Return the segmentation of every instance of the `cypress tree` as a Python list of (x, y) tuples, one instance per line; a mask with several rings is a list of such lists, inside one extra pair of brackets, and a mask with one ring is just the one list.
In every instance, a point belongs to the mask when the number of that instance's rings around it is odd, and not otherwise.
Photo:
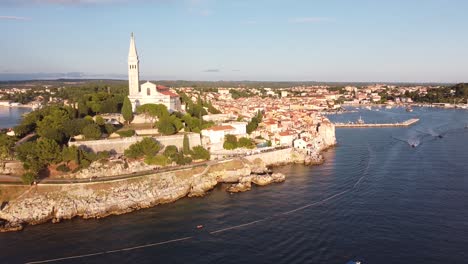
[(128, 97), (125, 97), (124, 100), (121, 113), (123, 117), (128, 124), (132, 122), (133, 118), (133, 114), (132, 107), (131, 103)]
[(187, 135), (185, 133), (183, 140), (183, 151), (185, 154), (189, 154), (190, 150), (189, 140)]

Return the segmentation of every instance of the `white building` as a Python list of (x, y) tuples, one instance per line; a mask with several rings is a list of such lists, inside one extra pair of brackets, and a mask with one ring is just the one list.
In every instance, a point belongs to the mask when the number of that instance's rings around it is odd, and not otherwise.
[(181, 104), (179, 96), (165, 87), (159, 86), (148, 81), (140, 86), (139, 73), (139, 60), (136, 48), (134, 37), (132, 32), (128, 57), (129, 94), (128, 98), (132, 104), (133, 111), (135, 111), (138, 106), (146, 104), (164, 104), (170, 112), (179, 111), (181, 110)]
[(236, 130), (232, 133), (230, 134), (238, 136), (243, 136), (247, 134), (246, 130), (247, 122), (231, 122), (229, 123), (224, 123), (221, 125), (226, 126), (231, 126)]
[(201, 131), (202, 137), (207, 138), (209, 142), (203, 142), (208, 144), (205, 145), (213, 145), (220, 144), (222, 149), (222, 144), (224, 143), (224, 139), (226, 135), (235, 133), (236, 129), (233, 126), (229, 125), (223, 125), (221, 126), (214, 126), (207, 129), (204, 129)]

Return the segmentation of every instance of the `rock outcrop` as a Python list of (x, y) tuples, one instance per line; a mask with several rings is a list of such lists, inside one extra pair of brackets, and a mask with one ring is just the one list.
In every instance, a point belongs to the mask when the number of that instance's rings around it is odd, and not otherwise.
[[(329, 121), (325, 120), (318, 128), (318, 135), (313, 143), (316, 151), (312, 153), (291, 149), (284, 149), (272, 152), (263, 153), (219, 163), (209, 166), (203, 166), (175, 171), (156, 173), (133, 178), (101, 182), (66, 184), (41, 184), (34, 186), (28, 191), (11, 201), (0, 210), (0, 231), (13, 231), (20, 230), (26, 225), (33, 225), (49, 221), (56, 222), (74, 217), (91, 218), (98, 218), (110, 215), (121, 214), (144, 208), (151, 207), (160, 204), (172, 202), (184, 197), (195, 197), (204, 195), (220, 183), (234, 183), (226, 190), (230, 192), (243, 192), (251, 189), (252, 183), (261, 186), (285, 180), (285, 175), (278, 173), (271, 174), (267, 166), (272, 166), (290, 163), (315, 164), (321, 163), (323, 159), (319, 152), (336, 143), (334, 127)], [(95, 163), (88, 168), (76, 174), (76, 178), (87, 178), (117, 175), (152, 169), (148, 166), (137, 162), (127, 164), (116, 161), (103, 164)], [(11, 188), (6, 185), (0, 188)]]

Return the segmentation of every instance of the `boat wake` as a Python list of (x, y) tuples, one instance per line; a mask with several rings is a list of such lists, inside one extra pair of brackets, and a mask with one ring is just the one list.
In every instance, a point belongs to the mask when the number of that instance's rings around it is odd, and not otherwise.
[[(243, 228), (280, 217), (284, 217), (311, 207), (326, 203), (327, 202), (349, 193), (358, 188), (363, 179), (367, 177), (369, 172), (371, 155), (373, 154), (369, 144), (367, 149), (368, 153), (368, 158), (366, 166), (361, 177), (356, 181), (352, 187), (311, 203), (286, 211), (274, 214), (274, 215), (237, 225), (231, 226), (208, 232), (210, 235), (214, 235), (234, 230)], [(178, 238), (159, 242), (151, 243), (129, 247), (86, 254), (57, 258), (27, 262), (27, 264), (34, 264), (58, 262), (75, 259), (79, 259), (91, 257), (130, 251), (146, 248), (153, 247), (190, 240), (195, 238), (195, 236), (188, 236), (186, 237)]]

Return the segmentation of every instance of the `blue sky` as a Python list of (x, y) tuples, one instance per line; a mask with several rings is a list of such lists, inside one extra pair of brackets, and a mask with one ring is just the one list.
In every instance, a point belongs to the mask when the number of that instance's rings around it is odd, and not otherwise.
[(22, 76), (44, 77), (67, 76), (126, 78), (128, 49), (130, 33), (134, 31), (140, 59), (140, 72), (142, 79), (228, 80), (319, 81), (465, 82), (468, 78), (468, 15), (468, 1), (461, 0), (253, 0), (27, 0), (0, 0), (0, 79)]

